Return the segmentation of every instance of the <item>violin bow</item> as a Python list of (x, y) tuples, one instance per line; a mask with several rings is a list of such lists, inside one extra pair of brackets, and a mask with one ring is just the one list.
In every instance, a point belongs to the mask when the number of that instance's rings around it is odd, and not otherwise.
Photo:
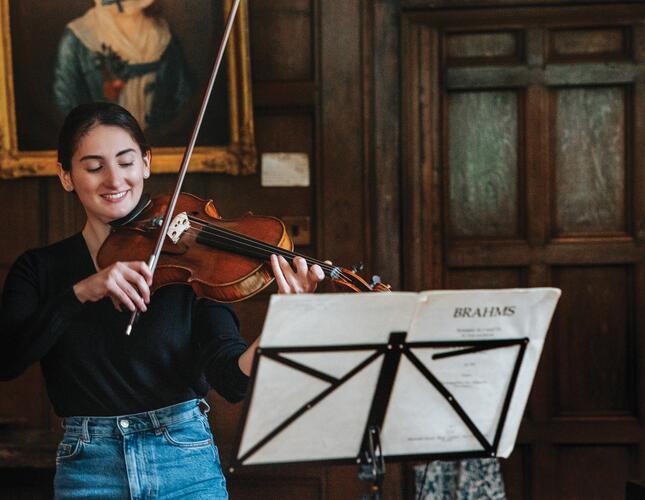
[[(173, 194), (166, 210), (154, 250), (148, 261), (148, 266), (153, 276), (155, 271), (157, 262), (162, 249), (165, 238), (170, 226), (172, 218), (181, 189), (203, 120), (207, 107), (221, 63), (223, 59), (226, 47), (239, 6), (241, 0), (235, 0), (229, 13), (224, 32), (207, 86), (204, 94), (199, 112), (188, 144), (185, 149), (177, 180)], [(136, 310), (132, 314), (129, 322), (126, 328), (126, 335), (130, 335), (132, 331), (133, 327), (139, 316), (140, 312)]]

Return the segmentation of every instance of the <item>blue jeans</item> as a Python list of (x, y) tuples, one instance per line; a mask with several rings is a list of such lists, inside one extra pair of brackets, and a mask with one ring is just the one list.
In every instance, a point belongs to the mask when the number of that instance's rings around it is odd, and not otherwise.
[(65, 433), (56, 453), (55, 499), (78, 499), (105, 498), (138, 500), (179, 498), (196, 499), (228, 499), (226, 485), (216, 448), (206, 415), (199, 409), (200, 402), (208, 408), (204, 401), (196, 399), (148, 412), (114, 417), (70, 417), (64, 419)]

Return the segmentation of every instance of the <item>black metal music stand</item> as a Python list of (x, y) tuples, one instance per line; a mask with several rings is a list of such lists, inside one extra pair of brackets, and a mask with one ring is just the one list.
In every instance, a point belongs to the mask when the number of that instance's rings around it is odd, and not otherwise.
[[(358, 464), (360, 479), (371, 482), (370, 498), (380, 499), (386, 461), (455, 459), (498, 456), (498, 449), (529, 341), (529, 337), (462, 340), (407, 341), (408, 332), (391, 332), (386, 342), (334, 345), (269, 346), (259, 348), (255, 357), (250, 393), (246, 400), (243, 416), (229, 473), (243, 467), (283, 463)], [(461, 364), (459, 370), (467, 370), (469, 365), (482, 367), (487, 357), (508, 349), (505, 356), (507, 363), (495, 369), (506, 370), (498, 391), (496, 422), (483, 426), (477, 424), (477, 416), (469, 413), (455, 393), (464, 394), (476, 389), (476, 384), (465, 389), (458, 384), (451, 389), (434, 371), (447, 363)], [(413, 406), (415, 395), (432, 390), (437, 406), (444, 404), (443, 419), (451, 418), (448, 432), (433, 436), (409, 429), (403, 431), (410, 443), (402, 443), (395, 422)], [(414, 371), (418, 386), (407, 388)], [(456, 445), (453, 450), (444, 438), (450, 434)], [(434, 414), (431, 410), (422, 420), (432, 422)], [(417, 440), (428, 440), (421, 453)], [(405, 382), (396, 381), (405, 375)], [(280, 400), (292, 402), (285, 405)]]

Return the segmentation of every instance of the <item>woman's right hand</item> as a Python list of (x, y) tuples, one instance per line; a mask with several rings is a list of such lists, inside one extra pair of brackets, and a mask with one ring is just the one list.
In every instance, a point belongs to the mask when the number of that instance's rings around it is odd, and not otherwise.
[(130, 262), (117, 262), (103, 269), (74, 285), (73, 289), (78, 299), (83, 303), (87, 301), (95, 302), (109, 296), (119, 312), (122, 305), (133, 312), (137, 309), (143, 312), (147, 310), (146, 305), (150, 300), (150, 291), (149, 287), (152, 283), (152, 274), (146, 263), (142, 261), (134, 261)]

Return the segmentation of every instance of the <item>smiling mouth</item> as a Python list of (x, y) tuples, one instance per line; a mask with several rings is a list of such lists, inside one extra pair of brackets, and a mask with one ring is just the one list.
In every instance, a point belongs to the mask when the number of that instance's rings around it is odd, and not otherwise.
[(102, 194), (101, 197), (108, 201), (112, 202), (122, 200), (128, 192), (130, 190), (126, 190), (121, 192), (115, 193)]

